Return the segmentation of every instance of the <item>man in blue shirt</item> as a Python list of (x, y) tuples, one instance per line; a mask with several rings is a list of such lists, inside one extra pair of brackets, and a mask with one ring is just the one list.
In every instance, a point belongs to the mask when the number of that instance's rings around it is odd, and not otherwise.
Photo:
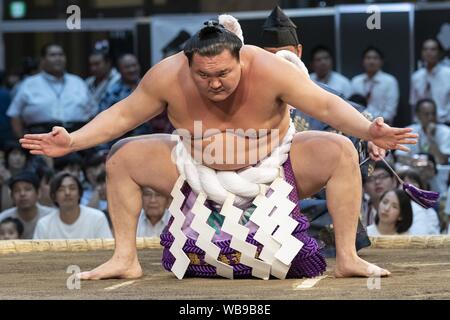
[[(99, 112), (104, 111), (116, 103), (126, 98), (135, 90), (141, 79), (141, 68), (136, 56), (132, 54), (127, 53), (120, 56), (117, 61), (117, 66), (121, 76), (119, 80), (112, 84), (106, 92), (99, 104)], [(117, 141), (122, 138), (151, 133), (151, 130), (148, 124), (142, 124), (122, 137), (100, 146), (100, 149), (109, 148)]]

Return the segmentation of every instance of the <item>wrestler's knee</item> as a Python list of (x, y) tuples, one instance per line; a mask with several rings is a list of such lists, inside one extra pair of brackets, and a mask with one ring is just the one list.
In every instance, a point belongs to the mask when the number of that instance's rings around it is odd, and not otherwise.
[(113, 144), (108, 155), (107, 159), (108, 159), (117, 154), (119, 150), (126, 149), (131, 149), (130, 150), (135, 148), (141, 151), (151, 149), (154, 151), (158, 151), (152, 149), (162, 148), (172, 147), (176, 142), (176, 138), (169, 134), (152, 134), (148, 135), (144, 135), (125, 138), (120, 140)]
[(340, 147), (341, 152), (341, 156), (345, 158), (347, 160), (351, 160), (351, 162), (357, 162), (358, 160), (358, 153), (354, 145), (350, 139), (349, 138), (342, 135), (335, 134), (334, 137), (339, 145)]
[(122, 159), (126, 153), (125, 146), (133, 148), (133, 145), (136, 144), (137, 139), (134, 137), (129, 137), (120, 140), (114, 143), (109, 152), (106, 161), (106, 173), (110, 173), (114, 171), (123, 163)]
[(316, 163), (327, 168), (333, 168), (345, 158), (345, 161), (350, 163), (358, 161), (358, 155), (356, 150), (350, 139), (344, 136), (333, 133), (314, 131), (306, 131), (295, 135), (291, 149), (291, 153), (294, 157), (297, 155), (305, 160), (305, 161), (310, 158), (310, 162)]

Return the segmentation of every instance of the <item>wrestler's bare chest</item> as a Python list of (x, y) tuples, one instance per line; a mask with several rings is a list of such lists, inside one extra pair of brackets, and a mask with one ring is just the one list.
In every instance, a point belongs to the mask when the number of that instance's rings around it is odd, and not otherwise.
[(285, 104), (280, 101), (270, 92), (270, 88), (258, 87), (258, 84), (252, 84), (238, 90), (225, 101), (217, 103), (202, 97), (194, 87), (187, 85), (172, 92), (171, 102), (168, 106), (168, 114), (173, 125), (181, 132), (186, 146), (190, 148), (191, 153), (194, 157), (210, 167), (219, 170), (234, 170), (255, 164), (261, 159), (268, 155), (284, 136), (289, 126), (289, 113)]

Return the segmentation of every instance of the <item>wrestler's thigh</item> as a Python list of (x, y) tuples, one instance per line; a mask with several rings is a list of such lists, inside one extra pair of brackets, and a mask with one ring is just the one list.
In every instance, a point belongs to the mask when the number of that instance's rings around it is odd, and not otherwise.
[[(114, 144), (110, 151), (106, 165), (108, 174), (124, 174), (129, 176), (139, 185), (143, 187), (149, 187), (160, 193), (169, 196), (172, 189), (179, 175), (176, 166), (171, 157), (171, 153), (176, 143), (169, 134), (154, 134), (123, 139)], [(122, 172), (117, 173), (118, 169)]]
[(356, 151), (350, 140), (344, 136), (333, 133), (318, 131), (306, 131), (296, 134), (293, 140), (291, 148), (290, 155), (292, 166), (296, 180), (299, 196), (301, 199), (309, 197), (320, 191), (327, 183), (336, 168), (339, 164), (341, 158), (342, 152), (351, 153)]

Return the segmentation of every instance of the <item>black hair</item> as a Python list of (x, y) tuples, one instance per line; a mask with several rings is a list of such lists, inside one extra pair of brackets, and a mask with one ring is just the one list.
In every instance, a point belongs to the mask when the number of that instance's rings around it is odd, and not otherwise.
[(89, 158), (85, 160), (84, 165), (84, 167), (85, 169), (89, 167), (96, 167), (104, 163), (105, 163), (105, 155), (98, 153), (93, 153)]
[(85, 160), (82, 169), (84, 175), (87, 179), (87, 169), (91, 167), (97, 167), (106, 162), (106, 156), (102, 154), (98, 153), (93, 153), (91, 156), (86, 159)]
[(76, 183), (78, 188), (79, 194), (79, 199), (78, 203), (80, 203), (83, 193), (83, 188), (78, 178), (72, 174), (67, 172), (62, 172), (60, 173), (55, 175), (51, 181), (50, 186), (50, 197), (56, 206), (59, 207), (59, 205), (56, 200), (56, 193), (59, 188), (60, 188), (62, 183), (65, 178), (69, 177), (73, 179)]
[(231, 54), (235, 58), (239, 61), (239, 53), (243, 44), (239, 37), (214, 20), (210, 20), (204, 23), (206, 26), (204, 27), (190, 38), (187, 41), (183, 49), (184, 53), (188, 59), (190, 66), (194, 54), (198, 54), (202, 56), (215, 56), (227, 49)]
[(383, 59), (384, 61), (384, 55), (381, 50), (374, 46), (368, 46), (363, 52), (362, 54), (362, 58), (364, 58), (368, 52), (373, 51), (374, 51), (378, 54), (382, 61)]
[(360, 94), (353, 94), (347, 99), (350, 101), (358, 104), (364, 107), (367, 107), (367, 98)]
[(5, 168), (8, 169), (9, 169), (9, 163), (8, 159), (11, 152), (15, 150), (17, 150), (24, 154), (26, 158), (26, 162), (28, 162), (30, 158), (30, 154), (23, 149), (19, 143), (15, 140), (7, 140), (4, 146), (4, 150)]
[[(385, 171), (389, 174), (391, 178), (394, 178), (394, 174), (386, 164), (382, 161), (376, 161), (374, 167), (373, 172), (378, 169), (381, 169)], [(362, 179), (363, 184), (367, 182), (370, 176), (363, 175)], [(396, 179), (395, 181), (397, 181)]]
[[(447, 187), (450, 187), (450, 170), (447, 178)], [(448, 196), (450, 196), (449, 194)]]
[(433, 37), (429, 37), (425, 39), (422, 43), (422, 47), (425, 42), (430, 41), (430, 40), (435, 42), (436, 43), (438, 47), (438, 51), (441, 53), (445, 52), (445, 51), (441, 43), (437, 38)]
[(40, 53), (41, 58), (45, 58), (48, 52), (48, 49), (53, 46), (55, 46), (60, 47), (63, 51), (64, 53), (64, 48), (60, 44), (53, 42), (52, 43), (48, 43), (46, 44), (41, 48)]
[(23, 59), (21, 77), (22, 79), (24, 76), (32, 74), (34, 72), (40, 71), (39, 70), (39, 60), (33, 57), (26, 57)]
[(404, 180), (406, 178), (408, 178), (415, 181), (419, 184), (419, 188), (424, 190), (428, 189), (427, 188), (422, 180), (422, 179), (419, 174), (419, 173), (411, 169), (409, 169), (399, 173), (400, 178)]
[(96, 178), (96, 182), (100, 184), (101, 183), (105, 183), (106, 181), (106, 173), (105, 171), (101, 171), (97, 176)]
[(66, 167), (70, 165), (79, 165), (81, 170), (81, 167), (82, 169), (84, 163), (83, 159), (78, 153), (74, 152), (64, 156), (63, 157), (55, 158), (54, 163), (54, 168), (56, 171), (60, 171), (64, 169)]
[(112, 59), (113, 60), (111, 55), (108, 50), (102, 49), (95, 49), (90, 53), (89, 57), (96, 55), (100, 55), (105, 62), (112, 63)]
[(15, 224), (17, 232), (18, 232), (19, 238), (23, 235), (24, 229), (23, 223), (18, 219), (13, 217), (8, 217), (6, 218), (0, 222), (0, 225), (8, 223), (12, 223)]
[(55, 174), (54, 170), (51, 168), (50, 167), (41, 165), (36, 168), (36, 174), (38, 175), (39, 179), (39, 181), (46, 181), (47, 183), (52, 179)]
[[(396, 221), (396, 233), (400, 234), (408, 231), (412, 224), (413, 220), (413, 215), (411, 201), (409, 197), (405, 191), (401, 189), (392, 189), (394, 190), (389, 190), (384, 193), (380, 198), (380, 204), (383, 198), (385, 197), (387, 193), (393, 191), (396, 195), (399, 201), (399, 211), (400, 213), (399, 218), (402, 218)], [(375, 224), (378, 225), (379, 221), (378, 213), (375, 217)]]
[(415, 113), (418, 113), (421, 105), (424, 103), (430, 103), (434, 106), (435, 112), (436, 115), (437, 113), (437, 109), (436, 104), (434, 100), (429, 98), (425, 98), (418, 100), (415, 106)]
[(333, 59), (333, 55), (330, 49), (327, 47), (323, 45), (319, 45), (315, 47), (311, 50), (311, 60), (313, 60), (315, 55), (319, 52), (323, 51), (328, 53), (330, 55), (331, 59)]
[(12, 176), (12, 177), (8, 179), (8, 185), (12, 193), (15, 184), (18, 182), (26, 182), (31, 184), (37, 193), (39, 191), (40, 185), (40, 181), (38, 175), (31, 171), (27, 170), (24, 170), (20, 172)]
[(433, 163), (434, 171), (435, 175), (436, 174), (438, 173), (437, 168), (437, 163), (435, 157), (431, 153), (423, 152), (418, 152), (417, 155), (423, 155), (427, 156), (427, 160)]
[(394, 175), (393, 173), (387, 165), (382, 161), (378, 161), (375, 163), (374, 170), (378, 169), (382, 169), (389, 173), (390, 176), (393, 177), (394, 177)]
[(121, 53), (116, 60), (116, 66), (119, 66), (122, 60), (125, 56), (130, 56), (128, 55), (135, 57), (137, 61), (137, 57), (132, 53), (128, 52), (125, 53)]

